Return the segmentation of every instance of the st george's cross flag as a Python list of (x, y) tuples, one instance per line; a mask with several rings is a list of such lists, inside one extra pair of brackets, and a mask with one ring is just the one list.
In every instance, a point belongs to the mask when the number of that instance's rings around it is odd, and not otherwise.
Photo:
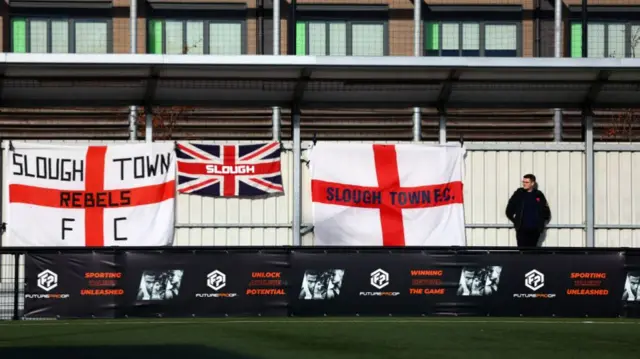
[(157, 246), (170, 245), (173, 239), (175, 192), (175, 155), (173, 143), (123, 144), (102, 146), (86, 145), (63, 145), (13, 142), (8, 152), (8, 190), (9, 202), (7, 224), (8, 237), (5, 246), (75, 246), (79, 247), (128, 246)]
[(180, 193), (212, 197), (257, 197), (283, 193), (281, 170), (281, 157), (280, 143), (274, 142), (251, 144), (228, 144), (224, 145), (210, 144), (188, 143), (180, 142), (177, 146), (178, 188)]
[(313, 220), (316, 245), (373, 246), (464, 246), (466, 242), (463, 203), (463, 160), (465, 150), (459, 146), (438, 146), (411, 144), (385, 145), (381, 144), (341, 144), (319, 143), (311, 150), (310, 161), (312, 184)]

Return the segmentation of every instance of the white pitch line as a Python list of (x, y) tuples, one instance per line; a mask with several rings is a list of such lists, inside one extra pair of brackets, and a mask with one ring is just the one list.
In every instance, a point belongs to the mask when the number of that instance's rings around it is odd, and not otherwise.
[(430, 324), (540, 324), (573, 324), (636, 325), (640, 324), (638, 321), (596, 321), (576, 320), (572, 321), (562, 320), (462, 320), (431, 320), (427, 319), (423, 320), (331, 320), (217, 320), (171, 321), (156, 320), (144, 321), (132, 321), (125, 319), (118, 321), (103, 321), (97, 318), (95, 322), (69, 322), (49, 321), (41, 323), (32, 321), (28, 323), (20, 322), (0, 323), (0, 326), (58, 326), (65, 325), (80, 326), (103, 325), (156, 325), (160, 324), (164, 325), (205, 324), (209, 325), (248, 324), (306, 324), (310, 323), (321, 324), (329, 324), (333, 323), (342, 324), (348, 323), (353, 324), (380, 323), (403, 324), (409, 323)]

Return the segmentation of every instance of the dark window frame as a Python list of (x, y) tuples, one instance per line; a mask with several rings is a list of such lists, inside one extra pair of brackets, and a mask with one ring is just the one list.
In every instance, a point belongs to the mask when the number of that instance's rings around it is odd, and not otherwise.
[[(444, 56), (442, 54), (443, 33), (442, 28), (442, 24), (458, 24), (458, 29), (460, 42), (459, 42), (458, 56), (489, 57), (504, 57), (502, 56), (486, 56), (486, 25), (516, 25), (516, 57), (523, 57), (522, 21), (514, 20), (474, 20), (473, 18), (455, 19), (444, 18), (442, 19), (426, 19), (422, 21), (423, 25), (423, 39), (422, 43), (423, 52), (423, 56), (436, 57)], [(477, 24), (479, 27), (479, 45), (478, 56), (464, 54), (465, 51), (476, 51), (474, 50), (463, 50), (463, 24)], [(437, 23), (439, 29), (438, 34), (438, 41), (439, 43), (438, 50), (431, 50), (427, 49), (426, 41), (428, 34), (428, 28), (427, 23)], [(432, 51), (438, 51), (437, 55), (431, 54)]]
[(308, 9), (304, 6), (300, 4), (298, 15), (296, 22), (305, 22), (305, 55), (309, 55), (309, 47), (310, 43), (309, 32), (309, 23), (324, 23), (326, 28), (327, 37), (326, 45), (326, 53), (329, 53), (330, 45), (329, 28), (328, 24), (333, 23), (344, 23), (346, 26), (346, 56), (353, 56), (353, 25), (383, 25), (383, 52), (382, 56), (389, 56), (390, 51), (389, 32), (389, 10), (387, 6), (351, 5), (306, 5)]
[[(631, 58), (631, 34), (633, 26), (640, 26), (640, 20), (614, 19), (597, 17), (594, 19), (589, 19), (587, 25), (588, 30), (591, 25), (605, 25), (603, 38), (605, 58), (611, 58), (605, 54), (609, 54), (609, 25), (624, 25), (625, 27), (624, 41), (625, 53), (623, 58)], [(571, 58), (571, 51), (573, 39), (572, 38), (572, 25), (577, 23), (582, 25), (581, 19), (577, 19), (573, 17), (569, 19), (568, 34), (567, 39), (570, 41), (566, 41), (567, 45), (565, 50)], [(638, 45), (640, 47), (640, 41)]]
[[(299, 20), (305, 23), (305, 55), (309, 55), (310, 44), (309, 33), (309, 23), (321, 23), (325, 25), (326, 37), (325, 52), (329, 54), (331, 45), (330, 40), (330, 28), (329, 24), (334, 23), (344, 23), (346, 27), (346, 34), (345, 38), (346, 44), (346, 56), (353, 56), (353, 25), (383, 25), (383, 56), (389, 56), (388, 33), (388, 22), (382, 23), (380, 21), (354, 20), (345, 21), (337, 19), (329, 20), (326, 19), (322, 20), (306, 20)], [(324, 55), (328, 57), (332, 55)]]
[[(146, 19), (146, 32), (147, 38), (152, 30), (150, 25), (152, 21), (162, 21), (162, 54), (167, 54), (167, 44), (166, 21), (171, 21), (182, 22), (182, 37), (183, 47), (186, 43), (187, 35), (187, 22), (192, 21), (203, 21), (203, 55), (211, 55), (210, 50), (210, 24), (241, 24), (241, 55), (246, 55), (248, 52), (247, 10), (225, 10), (203, 11), (180, 10), (164, 11), (158, 10), (152, 12)], [(152, 52), (148, 40), (145, 46), (147, 55)]]
[[(589, 5), (587, 8), (588, 14), (588, 25), (591, 24), (603, 23), (607, 24), (611, 23), (626, 24), (625, 31), (625, 58), (628, 58), (631, 53), (631, 33), (630, 28), (634, 25), (640, 25), (640, 7), (632, 5)], [(564, 28), (564, 38), (568, 40), (564, 42), (564, 50), (567, 57), (571, 57), (572, 42), (571, 29), (573, 24), (577, 22), (582, 23), (581, 13), (582, 9), (580, 5), (572, 5), (568, 7), (567, 21), (569, 25)], [(608, 26), (605, 26), (605, 54), (608, 53)]]
[[(77, 16), (69, 15), (62, 13), (55, 13), (48, 15), (37, 13), (21, 13), (19, 14), (12, 14), (9, 21), (10, 23), (9, 27), (11, 32), (13, 31), (12, 22), (13, 18), (24, 18), (26, 27), (25, 32), (25, 41), (26, 53), (31, 53), (31, 20), (47, 21), (47, 53), (52, 53), (52, 21), (66, 21), (68, 24), (68, 54), (76, 54), (76, 23), (102, 23), (107, 25), (107, 50), (107, 54), (113, 53), (113, 19), (108, 17), (99, 17)], [(10, 39), (10, 49), (13, 52), (15, 46), (12, 32), (9, 37)]]

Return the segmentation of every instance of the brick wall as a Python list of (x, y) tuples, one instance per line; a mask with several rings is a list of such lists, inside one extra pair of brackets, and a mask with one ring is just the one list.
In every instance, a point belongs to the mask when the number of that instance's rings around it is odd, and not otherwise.
[[(522, 44), (523, 56), (528, 57), (535, 56), (536, 21), (533, 16), (537, 1), (541, 2), (542, 14), (540, 22), (541, 34), (541, 56), (553, 56), (553, 0), (427, 0), (425, 5), (521, 5), (523, 9), (522, 32)], [(401, 56), (413, 56), (413, 0), (298, 0), (298, 4), (345, 4), (388, 5), (390, 10), (389, 30), (389, 47), (390, 55)], [(130, 53), (129, 0), (113, 0), (113, 9), (104, 11), (113, 14), (113, 52), (118, 53)], [(0, 3), (0, 49), (10, 52), (9, 18), (11, 11), (5, 0)], [(138, 17), (137, 52), (143, 54), (146, 50), (146, 21), (148, 5), (145, 0), (138, 0)], [(247, 18), (247, 50), (249, 54), (257, 54), (257, 24), (256, 17)], [(281, 54), (286, 54), (287, 46), (287, 19), (290, 0), (285, 0), (281, 6)], [(640, 0), (590, 0), (589, 5), (627, 6), (636, 4), (640, 6)], [(175, 0), (174, 3), (218, 2), (225, 3), (246, 3), (249, 9), (256, 9), (256, 0)], [(564, 0), (565, 7), (564, 16), (568, 6), (580, 5), (582, 0)], [(272, 26), (270, 9), (267, 10), (265, 25)], [(264, 46), (271, 52), (272, 45), (271, 41), (267, 41)], [(272, 7), (270, 0), (265, 0), (265, 6)], [(271, 36), (271, 28), (265, 30)], [(249, 12), (255, 15), (255, 10)]]

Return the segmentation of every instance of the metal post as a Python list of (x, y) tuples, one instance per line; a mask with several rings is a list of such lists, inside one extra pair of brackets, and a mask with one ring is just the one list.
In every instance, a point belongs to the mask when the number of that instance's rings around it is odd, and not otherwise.
[(280, 107), (273, 107), (272, 110), (272, 133), (273, 141), (280, 141), (281, 135), (280, 111)]
[(587, 0), (582, 0), (582, 17), (581, 15), (582, 21), (582, 57), (584, 58), (588, 57), (588, 34), (587, 11)]
[(281, 0), (274, 0), (273, 5), (273, 55), (280, 55), (280, 44), (281, 40), (280, 25), (280, 10)]
[[(421, 56), (422, 52), (421, 39), (421, 6), (422, 0), (415, 0), (414, 3), (414, 56)], [(421, 121), (421, 111), (420, 107), (414, 107), (413, 112), (413, 141), (418, 143), (421, 139), (422, 130)]]
[(12, 320), (19, 320), (19, 294), (20, 290), (19, 271), (20, 254), (16, 253), (14, 256), (14, 291), (13, 315)]
[(593, 126), (593, 117), (590, 109), (584, 109), (583, 113), (584, 137), (585, 145), (586, 194), (585, 208), (586, 230), (586, 247), (595, 247), (595, 231), (594, 222), (595, 218), (594, 197), (595, 188), (594, 177), (594, 149)]
[[(280, 0), (274, 0), (273, 7), (273, 55), (280, 55), (280, 43), (281, 39), (280, 26)], [(281, 113), (279, 107), (272, 107), (272, 136), (274, 141), (280, 141), (281, 127)]]
[(420, 108), (416, 106), (413, 110), (413, 141), (418, 143), (421, 139), (421, 134), (422, 130), (421, 123), (421, 117)]
[(287, 55), (296, 55), (297, 25), (297, 0), (290, 0), (289, 12), (287, 24)]
[[(130, 0), (130, 52), (134, 55), (137, 51), (137, 0)], [(137, 114), (137, 106), (131, 106), (129, 116), (129, 124), (130, 140), (135, 141), (137, 137), (137, 130), (136, 126)]]
[(441, 113), (439, 119), (439, 143), (441, 144), (445, 144), (447, 143), (446, 124), (446, 115), (445, 113)]
[[(555, 0), (555, 18), (554, 25), (555, 41), (555, 57), (558, 58), (562, 57), (561, 51), (562, 47), (562, 12), (563, 0)], [(557, 107), (554, 111), (554, 142), (561, 142), (563, 130), (562, 125), (562, 110)]]
[(129, 131), (130, 135), (129, 139), (134, 142), (137, 138), (137, 135), (136, 130), (137, 132), (136, 125), (137, 111), (137, 107), (135, 106), (130, 106), (129, 121)]
[(554, 27), (554, 36), (555, 34), (554, 41), (554, 54), (556, 58), (562, 57), (561, 53), (562, 45), (562, 12), (563, 0), (555, 0)]
[(150, 143), (148, 142), (153, 142), (153, 115), (151, 106), (146, 106), (145, 109), (145, 142)]
[[(4, 163), (3, 165), (4, 153), (3, 140), (0, 139), (0, 247), (2, 247), (2, 230), (1, 228), (3, 223), (3, 213), (2, 209), (4, 204), (3, 190), (4, 186), (4, 180), (3, 176), (4, 172)], [(0, 269), (1, 269), (2, 256), (0, 254)], [(0, 270), (0, 281), (2, 280), (1, 273), (2, 271)]]
[[(3, 161), (4, 153), (3, 142), (4, 141), (0, 140), (0, 248), (2, 248), (3, 242), (3, 237), (4, 225), (2, 208), (4, 204), (3, 190), (4, 186), (4, 177), (3, 179), (4, 167)], [(0, 255), (0, 283), (3, 280), (2, 275), (3, 257), (4, 256)]]
[(259, 55), (264, 55), (264, 0), (256, 0), (257, 14), (257, 32), (256, 36), (257, 44), (257, 49), (256, 53)]
[(130, 52), (134, 55), (137, 51), (137, 0), (130, 0)]
[(301, 246), (301, 214), (302, 208), (301, 204), (302, 200), (301, 193), (301, 142), (300, 119), (300, 111), (296, 103), (294, 104), (291, 109), (293, 132), (293, 212), (293, 246)]

